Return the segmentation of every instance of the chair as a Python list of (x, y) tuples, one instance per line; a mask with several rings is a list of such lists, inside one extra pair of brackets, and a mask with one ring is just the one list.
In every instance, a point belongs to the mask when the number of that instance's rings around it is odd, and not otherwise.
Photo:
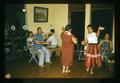
[(37, 54), (37, 52), (33, 46), (27, 41), (27, 46), (29, 50), (31, 55), (32, 55), (29, 61), (29, 64), (32, 60), (36, 60), (35, 61), (38, 65), (38, 62), (36, 58)]
[(76, 48), (75, 53), (78, 53), (78, 59), (81, 60), (85, 60), (84, 52), (85, 52), (83, 47), (82, 44), (80, 48), (79, 44), (77, 44), (77, 50)]

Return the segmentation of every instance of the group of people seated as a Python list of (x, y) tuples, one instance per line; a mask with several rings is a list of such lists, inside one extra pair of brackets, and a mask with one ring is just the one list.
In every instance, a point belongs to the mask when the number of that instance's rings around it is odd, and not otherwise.
[(34, 35), (32, 31), (29, 31), (29, 37), (27, 38), (27, 42), (29, 42), (31, 46), (33, 46), (37, 52), (38, 53), (39, 63), (40, 68), (41, 67), (45, 67), (44, 62), (51, 64), (50, 57), (51, 59), (52, 54), (47, 48), (45, 45), (45, 44), (49, 45), (50, 48), (55, 48), (59, 45), (58, 44), (57, 38), (55, 34), (55, 30), (53, 29), (50, 30), (50, 33), (48, 38), (46, 38), (44, 32), (43, 32), (41, 27), (38, 27), (37, 29), (37, 33), (35, 34)]

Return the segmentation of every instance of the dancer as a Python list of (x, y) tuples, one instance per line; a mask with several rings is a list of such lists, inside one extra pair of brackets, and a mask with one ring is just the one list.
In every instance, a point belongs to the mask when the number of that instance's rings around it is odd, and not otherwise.
[(62, 44), (61, 51), (61, 61), (63, 66), (62, 73), (68, 72), (66, 73), (70, 72), (70, 68), (73, 64), (73, 58), (74, 44), (77, 44), (77, 39), (73, 36), (71, 32), (72, 30), (71, 26), (69, 25), (68, 24), (65, 28), (65, 31), (61, 33)]
[(88, 43), (86, 57), (85, 56), (86, 61), (85, 59), (86, 71), (89, 72), (91, 73), (89, 74), (93, 74), (93, 70), (95, 66), (100, 67), (101, 67), (101, 58), (99, 53), (98, 44), (98, 37), (100, 33), (100, 30), (104, 30), (104, 28), (103, 27), (99, 27), (98, 30), (98, 31), (96, 34), (93, 30), (93, 26), (92, 25), (88, 25), (87, 27), (88, 31), (87, 39), (81, 42), (85, 45)]

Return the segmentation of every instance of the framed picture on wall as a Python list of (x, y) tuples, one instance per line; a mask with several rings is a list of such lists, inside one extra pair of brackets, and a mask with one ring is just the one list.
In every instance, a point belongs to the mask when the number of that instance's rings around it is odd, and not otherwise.
[(34, 22), (48, 22), (48, 8), (38, 7), (34, 7)]

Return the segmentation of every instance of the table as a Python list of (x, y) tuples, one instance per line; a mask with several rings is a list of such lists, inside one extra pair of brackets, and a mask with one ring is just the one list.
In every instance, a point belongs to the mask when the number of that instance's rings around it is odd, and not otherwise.
[(47, 42), (37, 42), (37, 44), (44, 45), (45, 46), (50, 44)]
[(56, 52), (56, 55), (59, 56), (60, 56), (60, 47), (59, 46), (55, 48), (51, 48), (47, 47), (47, 50), (48, 48), (51, 53)]
[(51, 52), (51, 53), (56, 52), (56, 55), (59, 56), (60, 56), (60, 47), (58, 46), (55, 48), (50, 48), (49, 43), (47, 42), (40, 42), (36, 43), (44, 46)]

